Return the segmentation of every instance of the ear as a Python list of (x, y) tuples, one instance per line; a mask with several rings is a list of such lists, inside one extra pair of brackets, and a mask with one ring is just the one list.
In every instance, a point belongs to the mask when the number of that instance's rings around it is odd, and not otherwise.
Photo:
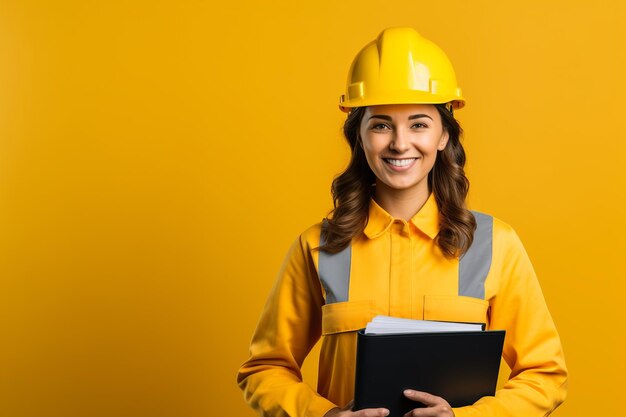
[(444, 130), (437, 147), (438, 151), (443, 151), (447, 145), (449, 138), (449, 134), (448, 132)]

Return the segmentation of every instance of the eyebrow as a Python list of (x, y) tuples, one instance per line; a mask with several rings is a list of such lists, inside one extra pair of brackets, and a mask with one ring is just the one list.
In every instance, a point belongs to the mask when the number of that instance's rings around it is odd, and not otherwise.
[[(408, 120), (412, 120), (422, 118), (428, 118), (432, 120), (433, 120), (432, 117), (426, 114), (413, 114), (408, 117)], [(373, 115), (368, 118), (368, 120), (370, 120), (374, 118), (381, 119), (389, 121), (392, 121), (392, 117), (391, 117), (387, 115)]]
[(420, 118), (424, 118), (425, 117), (430, 119), (433, 120), (432, 117), (426, 114), (416, 114), (409, 116), (409, 118), (407, 119), (411, 120)]

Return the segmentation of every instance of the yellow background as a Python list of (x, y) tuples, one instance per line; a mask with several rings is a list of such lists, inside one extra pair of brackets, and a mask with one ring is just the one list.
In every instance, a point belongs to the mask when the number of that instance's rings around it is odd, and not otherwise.
[[(458, 114), (466, 132), (472, 207), (495, 215), (516, 227), (531, 255), (563, 342), (571, 374), (570, 397), (554, 416), (618, 415), (623, 397), (625, 326), (625, 242), (626, 151), (624, 128), (626, 10), (620, 1), (423, 1), (224, 2), (194, 1), (45, 1), (2, 0), (0, 13), (0, 415), (9, 417), (42, 416), (252, 416), (234, 381), (266, 295), (288, 246), (304, 228), (321, 219), (330, 208), (329, 186), (333, 176), (345, 166), (347, 153), (339, 131), (344, 116), (336, 109), (351, 58), (386, 26), (413, 26), (450, 55), (469, 105)], [(315, 358), (306, 362), (306, 378), (314, 384)]]

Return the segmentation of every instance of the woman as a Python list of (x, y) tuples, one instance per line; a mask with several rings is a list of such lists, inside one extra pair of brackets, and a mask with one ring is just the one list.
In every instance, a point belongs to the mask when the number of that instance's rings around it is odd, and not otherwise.
[[(512, 370), (508, 383), (492, 397), (484, 397), (471, 406), (452, 409), (444, 398), (409, 390), (403, 394), (417, 403), (412, 416), (546, 416), (565, 399), (567, 374), (559, 338), (547, 308), (531, 264), (517, 235), (508, 225), (487, 215), (468, 211), (465, 204), (469, 183), (464, 174), (465, 154), (460, 141), (461, 128), (452, 113), (465, 105), (448, 57), (435, 45), (407, 27), (387, 29), (357, 54), (350, 71), (346, 95), (341, 98), (340, 108), (349, 113), (343, 130), (353, 153), (348, 168), (334, 180), (332, 188), (335, 206), (328, 219), (306, 230), (291, 248), (267, 302), (250, 347), (251, 355), (239, 372), (238, 381), (250, 405), (265, 416), (340, 416), (371, 417), (388, 415), (385, 409), (350, 410), (353, 395), (356, 331), (377, 314), (419, 319), (486, 323), (488, 328), (508, 331), (502, 355)], [(319, 338), (323, 335), (317, 393), (301, 381), (300, 365)]]

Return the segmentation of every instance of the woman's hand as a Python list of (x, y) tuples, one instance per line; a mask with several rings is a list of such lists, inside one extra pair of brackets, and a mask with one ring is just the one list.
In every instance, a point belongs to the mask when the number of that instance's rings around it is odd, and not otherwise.
[(352, 411), (353, 401), (352, 401), (343, 408), (334, 408), (328, 411), (323, 417), (385, 417), (389, 414), (389, 410), (382, 408), (374, 408), (364, 409), (356, 411)]
[(404, 395), (409, 399), (423, 403), (427, 407), (423, 408), (417, 408), (405, 414), (404, 417), (454, 417), (454, 413), (449, 403), (444, 399), (440, 397), (424, 392), (412, 390), (405, 390)]

